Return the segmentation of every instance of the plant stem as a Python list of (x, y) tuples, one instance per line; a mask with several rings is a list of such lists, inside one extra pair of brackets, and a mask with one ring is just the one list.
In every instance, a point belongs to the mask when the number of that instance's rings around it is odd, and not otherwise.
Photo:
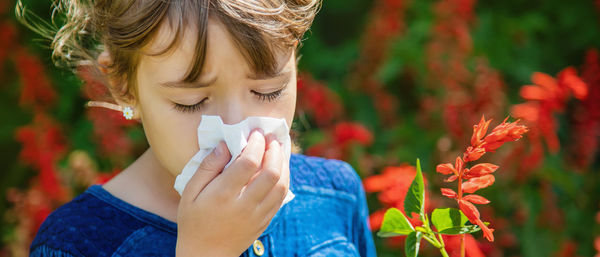
[(442, 248), (439, 248), (440, 252), (441, 253), (443, 257), (449, 257), (449, 256), (444, 247), (440, 247)]
[[(458, 172), (458, 195), (457, 200), (460, 202), (462, 199), (462, 179), (463, 167), (460, 167), (460, 169)], [(460, 237), (460, 255), (461, 257), (465, 257), (465, 234), (461, 234)], [(463, 164), (464, 165), (467, 163)]]

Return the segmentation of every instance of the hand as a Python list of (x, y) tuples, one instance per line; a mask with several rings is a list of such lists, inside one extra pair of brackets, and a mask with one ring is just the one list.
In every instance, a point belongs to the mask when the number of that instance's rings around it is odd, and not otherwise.
[(231, 156), (224, 142), (220, 142), (219, 146), (203, 160), (197, 171), (185, 187), (179, 204), (177, 217), (178, 229), (176, 256), (239, 256), (264, 232), (279, 209), (287, 192), (289, 185), (289, 160), (285, 158), (281, 144), (270, 135), (266, 138), (256, 129), (250, 136), (247, 145), (242, 152), (227, 169), (223, 170), (224, 166), (229, 162)]

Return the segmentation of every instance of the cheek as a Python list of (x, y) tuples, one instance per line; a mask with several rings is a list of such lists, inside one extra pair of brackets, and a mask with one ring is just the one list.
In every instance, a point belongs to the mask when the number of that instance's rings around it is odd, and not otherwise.
[(139, 97), (139, 103), (140, 113), (144, 130), (148, 141), (154, 153), (163, 166), (173, 175), (179, 174), (189, 159), (198, 151), (197, 136), (196, 130), (200, 120), (200, 115), (187, 115), (174, 113), (172, 105), (163, 98), (157, 93), (140, 90)]

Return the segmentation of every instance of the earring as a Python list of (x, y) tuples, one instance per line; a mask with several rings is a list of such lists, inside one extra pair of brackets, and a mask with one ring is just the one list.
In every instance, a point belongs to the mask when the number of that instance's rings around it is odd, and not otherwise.
[(127, 106), (122, 109), (123, 115), (126, 118), (124, 119), (131, 120), (133, 117), (133, 109), (129, 106)]
[(133, 109), (129, 106), (122, 107), (122, 106), (116, 104), (100, 101), (90, 101), (86, 103), (86, 107), (101, 107), (117, 111), (121, 111), (122, 112), (125, 119), (130, 120), (132, 119), (134, 114)]

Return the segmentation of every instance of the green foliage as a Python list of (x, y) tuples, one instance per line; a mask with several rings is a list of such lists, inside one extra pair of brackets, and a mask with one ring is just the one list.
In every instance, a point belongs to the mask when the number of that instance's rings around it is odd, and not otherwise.
[(424, 179), (422, 173), (419, 159), (417, 159), (416, 166), (416, 175), (405, 197), (404, 207), (407, 213), (417, 213), (423, 225), (417, 227), (413, 227), (401, 211), (395, 208), (391, 208), (387, 210), (384, 216), (381, 230), (376, 234), (380, 237), (388, 237), (404, 235), (408, 235), (405, 242), (405, 253), (407, 257), (417, 256), (419, 251), (420, 242), (423, 237), (441, 252), (442, 256), (448, 256), (444, 247), (444, 243), (440, 234), (454, 235), (458, 234), (473, 233), (482, 230), (476, 225), (467, 225), (468, 220), (461, 210), (452, 208), (436, 209), (432, 212), (431, 220), (437, 231), (432, 230), (428, 216), (424, 209), (425, 199), (425, 194)]
[(418, 255), (420, 244), (422, 237), (422, 233), (418, 231), (413, 231), (415, 232), (412, 232), (407, 236), (406, 241), (405, 253), (407, 257), (415, 257)]
[(415, 231), (413, 227), (401, 211), (395, 208), (389, 208), (384, 215), (384, 220), (382, 224), (381, 228), (377, 235), (381, 237), (388, 237), (402, 235), (407, 235)]
[(416, 168), (417, 172), (415, 178), (411, 184), (407, 193), (404, 203), (404, 207), (407, 215), (411, 215), (413, 213), (423, 216), (424, 209), (425, 195), (424, 184), (423, 177), (419, 160), (417, 158), (417, 166)]

